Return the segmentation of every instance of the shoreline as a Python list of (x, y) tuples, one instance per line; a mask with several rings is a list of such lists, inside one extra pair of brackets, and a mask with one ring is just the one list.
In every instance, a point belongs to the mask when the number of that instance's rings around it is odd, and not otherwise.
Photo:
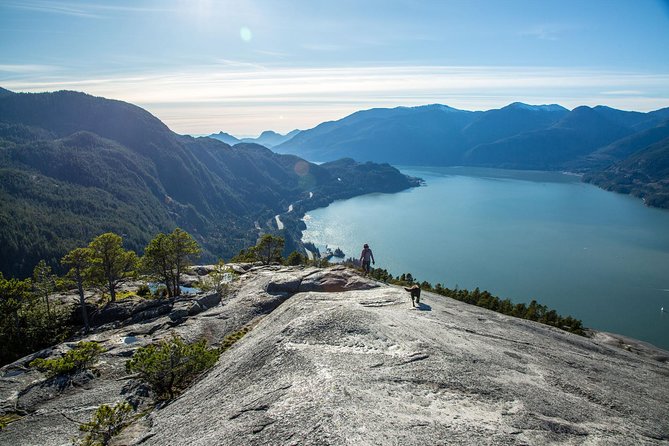
[[(560, 309), (560, 313), (573, 315), (584, 320), (584, 326), (622, 333), (626, 336), (635, 336), (648, 342), (654, 342), (667, 349), (666, 341), (663, 337), (663, 324), (655, 326), (654, 310), (663, 306), (667, 309), (667, 302), (654, 291), (643, 291), (651, 300), (634, 320), (618, 323), (615, 314), (617, 310), (609, 308), (605, 311), (589, 311), (590, 307), (584, 308), (577, 303), (582, 294), (577, 290), (559, 298), (560, 293), (567, 292), (551, 275), (549, 270), (544, 269), (540, 276), (528, 278), (514, 287), (508, 287), (508, 280), (496, 281), (500, 274), (489, 276), (478, 274), (476, 270), (469, 267), (469, 258), (464, 259), (465, 266), (452, 265), (452, 258), (443, 260), (443, 266), (441, 262), (433, 263), (434, 267), (423, 265), (415, 259), (426, 249), (430, 249), (429, 244), (425, 246), (418, 235), (415, 243), (403, 243), (401, 251), (397, 251), (398, 247), (387, 242), (398, 237), (404, 241), (413, 239), (407, 239), (407, 231), (383, 227), (382, 221), (392, 221), (394, 226), (403, 224), (401, 218), (388, 220), (393, 209), (385, 210), (381, 203), (393, 203), (397, 206), (404, 207), (424, 197), (442, 196), (441, 187), (449, 188), (453, 197), (462, 195), (454, 187), (459, 184), (459, 180), (437, 181), (436, 174), (434, 177), (424, 176), (428, 183), (436, 189), (430, 194), (427, 189), (413, 190), (403, 198), (363, 198), (360, 205), (339, 205), (335, 207), (324, 206), (317, 211), (305, 211), (302, 221), (306, 226), (300, 232), (301, 243), (311, 242), (315, 244), (323, 251), (322, 245), (339, 246), (347, 253), (357, 247), (357, 242), (349, 239), (362, 231), (366, 233), (365, 225), (359, 226), (361, 206), (371, 206), (378, 211), (379, 233), (367, 234), (378, 239), (373, 245), (380, 249), (380, 253), (386, 252), (386, 256), (391, 255), (387, 262), (382, 262), (381, 268), (391, 267), (387, 270), (394, 275), (409, 272), (416, 274), (421, 280), (425, 279), (433, 283), (448, 280), (450, 289), (457, 283), (471, 290), (478, 286), (500, 296), (511, 297), (514, 303), (528, 303), (534, 298), (543, 304)], [(627, 209), (634, 214), (647, 215), (648, 208), (626, 198), (607, 199), (603, 192), (609, 192), (599, 188), (591, 189), (577, 181), (578, 175), (571, 175), (572, 180), (565, 184), (540, 184), (536, 182), (526, 182), (524, 187), (539, 191), (546, 187), (568, 188), (569, 196), (576, 194), (583, 195), (578, 191), (585, 186), (589, 189), (586, 196), (593, 198), (578, 200), (584, 202), (596, 199), (612, 204), (606, 209)], [(583, 231), (574, 231), (574, 236), (570, 230), (564, 235), (572, 242), (568, 243), (569, 251), (564, 253), (578, 262), (585, 262), (587, 258), (600, 258), (596, 249), (601, 243), (590, 246), (592, 240), (587, 238), (587, 233)], [(657, 225), (667, 220), (660, 214), (649, 214), (655, 224), (647, 227), (646, 233), (650, 236), (657, 230)], [(605, 293), (611, 291), (611, 286), (596, 280), (589, 280), (593, 287), (598, 286)], [(628, 242), (625, 246), (626, 252), (641, 256), (637, 246)], [(623, 291), (612, 290), (615, 298), (621, 301), (622, 309), (630, 304), (622, 302)], [(653, 277), (657, 277), (657, 266), (645, 269)], [(410, 171), (404, 166), (402, 172), (408, 175), (420, 175), (415, 171)], [(599, 219), (587, 221), (595, 225), (606, 224)], [(568, 272), (570, 277), (582, 277), (570, 268)], [(455, 199), (455, 203), (468, 201), (467, 196)], [(660, 280), (657, 288), (666, 288), (666, 281)], [(550, 201), (543, 200), (545, 208), (551, 209)], [(509, 183), (508, 188), (517, 189), (522, 186)], [(451, 256), (459, 252), (457, 243), (454, 251), (450, 248)], [(423, 207), (416, 207), (412, 210), (420, 213)], [(614, 242), (606, 231), (608, 243)], [(443, 215), (444, 210), (438, 207), (436, 211)], [(542, 193), (536, 197), (551, 197)], [(599, 297), (595, 296), (593, 300), (599, 303)], [(538, 239), (533, 237), (531, 242), (536, 243)], [(348, 228), (347, 225), (348, 218), (352, 219)], [(628, 223), (621, 223), (621, 227), (626, 227)], [(533, 269), (542, 268), (540, 263)], [(523, 213), (514, 218), (521, 219)], [(309, 221), (309, 216), (313, 217), (315, 221)], [(459, 204), (455, 204), (456, 208), (460, 209)], [(468, 182), (464, 177), (461, 181)], [(405, 253), (412, 253), (407, 257)], [(557, 183), (561, 183), (558, 177)], [(378, 205), (372, 205), (378, 201)], [(347, 228), (340, 230), (336, 228)]]

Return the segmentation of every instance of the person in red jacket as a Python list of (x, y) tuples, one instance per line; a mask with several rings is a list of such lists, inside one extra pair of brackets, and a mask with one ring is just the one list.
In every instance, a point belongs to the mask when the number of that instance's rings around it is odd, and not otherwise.
[(374, 256), (371, 249), (370, 249), (368, 244), (364, 244), (364, 246), (360, 256), (360, 262), (366, 275), (370, 272), (370, 263), (375, 264)]

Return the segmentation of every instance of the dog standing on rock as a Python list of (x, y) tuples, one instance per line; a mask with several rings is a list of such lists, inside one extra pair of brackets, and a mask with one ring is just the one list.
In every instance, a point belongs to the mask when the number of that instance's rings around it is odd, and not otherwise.
[(411, 293), (412, 302), (412, 306), (416, 308), (416, 304), (420, 305), (420, 298), (421, 290), (419, 285), (415, 284), (412, 286), (407, 288), (407, 287), (404, 288), (406, 291)]

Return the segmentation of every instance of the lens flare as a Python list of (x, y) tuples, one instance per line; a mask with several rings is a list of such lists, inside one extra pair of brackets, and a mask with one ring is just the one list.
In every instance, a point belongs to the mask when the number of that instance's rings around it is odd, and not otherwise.
[(309, 173), (309, 165), (307, 162), (303, 161), (299, 161), (295, 164), (294, 169), (294, 171), (300, 176), (304, 176)]
[(252, 39), (253, 36), (251, 30), (247, 27), (241, 27), (239, 32), (240, 36), (243, 41), (248, 42)]

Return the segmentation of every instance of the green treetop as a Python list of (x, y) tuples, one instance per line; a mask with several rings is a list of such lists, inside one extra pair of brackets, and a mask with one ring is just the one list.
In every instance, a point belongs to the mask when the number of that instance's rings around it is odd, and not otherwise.
[(186, 232), (177, 227), (171, 234), (166, 234), (160, 233), (154, 239), (150, 241), (145, 250), (142, 260), (142, 269), (148, 274), (165, 284), (169, 297), (180, 295), (180, 276), (187, 267), (191, 265), (193, 260), (201, 251), (196, 241)]
[(122, 238), (116, 234), (112, 233), (106, 233), (97, 237), (90, 242), (88, 248), (91, 252), (91, 276), (93, 280), (107, 288), (110, 294), (110, 298), (112, 302), (116, 300), (116, 289), (119, 282), (134, 272), (137, 262), (137, 257), (134, 251), (126, 250), (122, 248)]
[(282, 262), (282, 253), (285, 241), (282, 237), (275, 236), (265, 233), (255, 247), (255, 253), (257, 257), (263, 264), (267, 265), (274, 261)]

